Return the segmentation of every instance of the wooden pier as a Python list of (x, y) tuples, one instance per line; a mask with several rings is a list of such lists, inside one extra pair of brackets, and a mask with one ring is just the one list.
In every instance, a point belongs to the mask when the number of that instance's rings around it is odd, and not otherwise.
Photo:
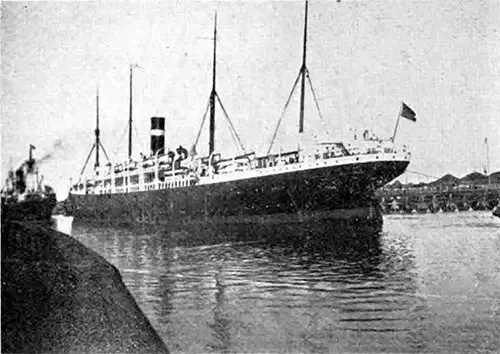
[(417, 187), (385, 188), (378, 191), (377, 194), (382, 209), (384, 213), (425, 213), (448, 212), (482, 210), (492, 210), (499, 204), (500, 198), (500, 185), (490, 185), (486, 186), (465, 186), (443, 187), (434, 187), (424, 186)]

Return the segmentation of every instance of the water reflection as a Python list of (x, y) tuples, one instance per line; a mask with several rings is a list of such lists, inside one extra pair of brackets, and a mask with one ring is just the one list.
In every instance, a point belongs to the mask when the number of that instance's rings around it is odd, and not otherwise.
[(220, 268), (216, 270), (214, 275), (215, 279), (215, 304), (213, 308), (214, 317), (213, 322), (208, 325), (212, 330), (213, 343), (208, 343), (207, 348), (211, 351), (219, 353), (226, 353), (230, 352), (230, 320), (226, 315), (224, 310), (227, 300), (225, 296), (225, 290), (227, 286), (221, 281), (222, 269)]
[(439, 320), (437, 310), (436, 299), (425, 292), (427, 279), (443, 263), (427, 264), (427, 254), (416, 240), (423, 237), (409, 231), (411, 224), (405, 229), (391, 228), (382, 234), (368, 228), (356, 227), (341, 229), (324, 225), (299, 229), (284, 227), (272, 231), (271, 235), (259, 234), (256, 242), (236, 242), (187, 248), (179, 247), (171, 248), (164, 235), (132, 233), (122, 231), (84, 228), (74, 229), (74, 236), (103, 255), (120, 269), (126, 284), (172, 352), (373, 352), (382, 351), (405, 352), (443, 351), (432, 343), (429, 324)]

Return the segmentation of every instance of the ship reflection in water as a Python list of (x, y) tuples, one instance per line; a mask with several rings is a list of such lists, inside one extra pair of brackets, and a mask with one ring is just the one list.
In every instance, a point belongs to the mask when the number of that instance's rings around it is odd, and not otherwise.
[[(172, 248), (164, 241), (168, 237), (158, 234), (135, 234), (114, 229), (102, 230), (79, 226), (73, 228), (73, 236), (103, 255), (119, 269), (127, 286), (172, 352), (417, 352), (463, 352), (494, 351), (500, 348), (500, 223), (486, 211), (462, 214), (391, 216), (384, 218), (384, 232), (378, 237), (365, 228), (362, 235), (353, 229), (330, 235), (334, 242), (314, 242), (314, 229), (299, 230), (291, 242), (238, 242), (190, 248), (180, 247)], [(353, 242), (348, 234), (356, 233)], [(270, 235), (258, 235), (265, 239)]]

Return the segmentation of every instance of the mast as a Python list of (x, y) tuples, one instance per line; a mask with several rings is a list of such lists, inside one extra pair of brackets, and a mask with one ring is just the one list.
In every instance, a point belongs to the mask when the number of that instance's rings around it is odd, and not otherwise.
[(99, 119), (99, 87), (97, 88), (96, 99), (96, 122), (95, 137), (96, 157), (95, 163), (94, 167), (96, 168), (99, 167), (99, 154), (100, 140)]
[(130, 161), (132, 154), (132, 70), (133, 68), (131, 64), (130, 67), (130, 85), (129, 104), (129, 136), (128, 155)]
[(305, 5), (305, 18), (304, 27), (303, 50), (303, 58), (301, 70), (300, 69), (301, 75), (301, 87), (300, 108), (299, 129), (299, 133), (302, 133), (304, 129), (304, 112), (305, 90), (305, 77), (307, 69), (306, 64), (306, 57), (307, 35), (307, 25), (308, 5), (308, 1), (306, 0)]
[(215, 108), (216, 86), (216, 47), (217, 25), (217, 13), (215, 13), (214, 30), (214, 37), (213, 66), (213, 71), (212, 90), (210, 96), (210, 113), (209, 136), (209, 156), (212, 154), (215, 148), (214, 143), (215, 143), (214, 139), (215, 131)]
[(490, 164), (489, 157), (489, 149), (487, 136), (484, 141), (485, 142), (486, 152), (487, 164), (488, 182), (489, 186), (491, 183)]

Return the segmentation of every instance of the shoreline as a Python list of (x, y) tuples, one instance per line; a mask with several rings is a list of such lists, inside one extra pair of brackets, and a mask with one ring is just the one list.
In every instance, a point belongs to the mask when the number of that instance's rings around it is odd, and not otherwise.
[(68, 235), (36, 224), (11, 221), (4, 221), (2, 228), (2, 352), (96, 352), (119, 353), (169, 353), (167, 348), (126, 287), (118, 270), (101, 256), (86, 247)]

